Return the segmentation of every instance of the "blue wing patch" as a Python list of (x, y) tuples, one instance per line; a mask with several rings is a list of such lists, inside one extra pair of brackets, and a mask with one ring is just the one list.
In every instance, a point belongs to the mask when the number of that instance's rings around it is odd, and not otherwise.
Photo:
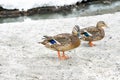
[(48, 41), (52, 44), (56, 44), (57, 42), (53, 39), (52, 39)]
[(87, 37), (92, 36), (92, 34), (91, 34), (86, 30), (84, 30), (84, 32), (82, 34)]
[(91, 36), (86, 32), (82, 33), (87, 37)]

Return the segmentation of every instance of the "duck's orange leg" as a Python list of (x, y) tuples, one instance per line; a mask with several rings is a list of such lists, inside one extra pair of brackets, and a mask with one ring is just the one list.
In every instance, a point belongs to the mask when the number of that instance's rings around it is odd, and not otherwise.
[(93, 41), (89, 41), (89, 43), (88, 43), (90, 47), (92, 47), (96, 45), (91, 42)]
[(65, 60), (69, 58), (69, 57), (65, 55), (64, 50), (62, 56), (60, 55), (60, 51), (58, 51), (58, 58), (61, 60)]
[(58, 53), (58, 58), (61, 59), (60, 52), (59, 50)]
[(65, 55), (64, 50), (61, 58), (63, 60), (65, 60), (69, 58), (69, 57)]

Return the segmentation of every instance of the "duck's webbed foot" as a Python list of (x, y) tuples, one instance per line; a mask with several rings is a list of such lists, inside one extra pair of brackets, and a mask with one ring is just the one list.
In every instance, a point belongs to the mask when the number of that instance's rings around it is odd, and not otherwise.
[(66, 55), (65, 54), (63, 50), (63, 53), (61, 57), (61, 60), (65, 60), (70, 58)]
[(70, 58), (68, 56), (64, 54), (64, 50), (62, 56), (61, 57), (59, 50), (58, 53), (58, 58), (61, 60), (65, 60)]
[(92, 47), (96, 45), (91, 42), (93, 41), (89, 41), (89, 43), (88, 43), (90, 47)]

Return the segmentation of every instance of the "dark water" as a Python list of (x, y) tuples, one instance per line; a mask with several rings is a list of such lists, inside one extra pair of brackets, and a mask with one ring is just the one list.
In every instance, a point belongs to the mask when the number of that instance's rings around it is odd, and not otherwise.
[(35, 15), (27, 17), (26, 16), (22, 17), (14, 18), (4, 18), (6, 19), (2, 18), (0, 19), (0, 23), (16, 22), (21, 22), (25, 20), (27, 18), (29, 18), (33, 20), (46, 19), (52, 19), (65, 18), (76, 17), (85, 16), (89, 16), (98, 15), (105, 14), (109, 13), (120, 12), (120, 1), (116, 1), (110, 4), (94, 4), (89, 6), (82, 9), (72, 9), (74, 10), (70, 13), (65, 14), (59, 13), (49, 14)]

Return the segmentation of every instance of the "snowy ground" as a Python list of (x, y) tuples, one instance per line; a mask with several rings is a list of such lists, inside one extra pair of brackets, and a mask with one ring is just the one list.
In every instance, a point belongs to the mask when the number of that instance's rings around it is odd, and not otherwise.
[[(24, 22), (5, 23), (1, 24), (0, 25), (0, 80), (120, 80), (120, 12), (117, 12), (119, 13), (100, 15), (96, 16), (84, 17), (71, 18), (63, 19), (59, 19), (39, 20), (34, 21), (26, 18)], [(92, 25), (96, 25), (96, 22), (100, 20), (101, 20), (105, 21), (107, 25), (108, 23), (109, 28), (105, 29), (106, 35), (104, 39), (100, 41), (94, 43), (98, 46), (92, 47), (93, 48), (87, 46), (87, 42), (82, 41), (82, 42), (81, 46), (73, 50), (66, 52), (67, 55), (72, 57), (69, 59), (64, 61), (58, 60), (57, 56), (57, 52), (50, 50), (39, 44), (37, 42), (41, 41), (43, 35), (53, 35), (66, 32), (71, 33), (72, 29), (75, 24), (77, 24), (82, 27), (80, 28), (86, 27)]]
[(31, 8), (45, 6), (61, 6), (75, 4), (76, 2), (80, 2), (83, 0), (0, 0), (0, 4), (3, 8), (10, 9), (15, 9), (16, 8), (22, 10), (22, 9), (26, 10)]

